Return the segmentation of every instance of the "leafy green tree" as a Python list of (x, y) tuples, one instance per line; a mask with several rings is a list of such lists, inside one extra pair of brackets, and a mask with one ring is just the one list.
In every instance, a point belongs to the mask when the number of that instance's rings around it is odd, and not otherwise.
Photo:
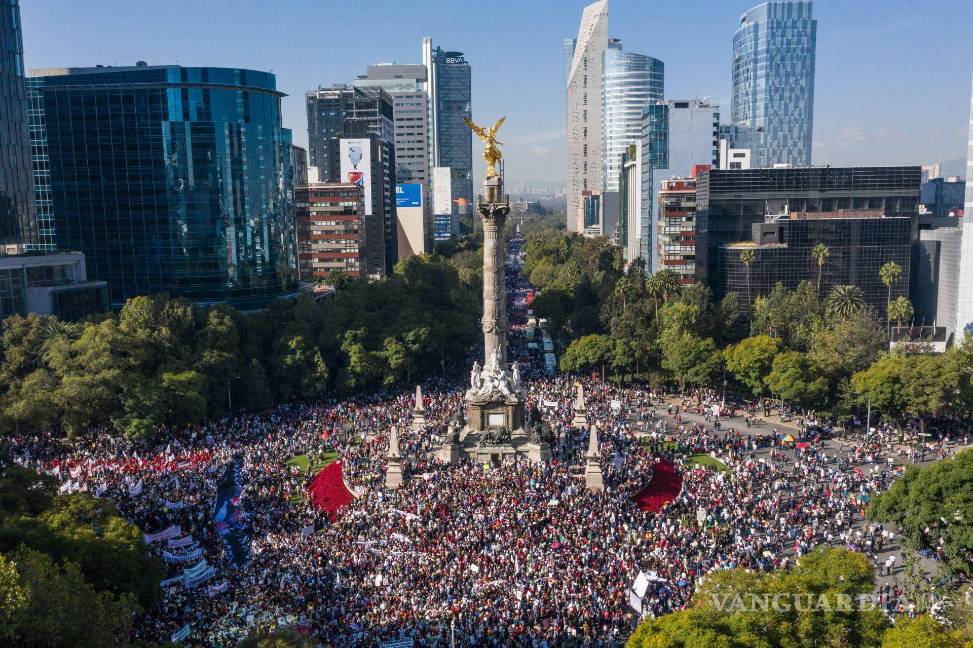
[(188, 370), (179, 372), (163, 372), (160, 378), (161, 389), (165, 395), (166, 415), (167, 423), (179, 427), (195, 423), (201, 422), (206, 415), (207, 409), (208, 380), (201, 372), (194, 370)]
[(662, 367), (673, 374), (677, 381), (681, 392), (685, 390), (686, 383), (701, 385), (711, 383), (720, 366), (720, 355), (712, 338), (701, 339), (689, 333), (670, 331), (664, 332), (660, 339), (662, 351)]
[(971, 642), (961, 632), (947, 628), (926, 614), (913, 618), (903, 617), (898, 619), (893, 627), (889, 628), (883, 636), (881, 648), (970, 648)]
[(128, 638), (134, 613), (139, 609), (132, 594), (118, 596), (96, 589), (84, 579), (77, 563), (68, 560), (59, 564), (46, 554), (26, 548), (21, 548), (6, 556), (16, 569), (19, 580), (18, 592), (26, 592), (26, 603), (11, 611), (7, 621), (0, 629), (0, 634), (13, 637), (11, 645), (29, 648), (98, 648), (129, 645)]
[(770, 371), (775, 358), (780, 351), (780, 340), (766, 335), (759, 335), (742, 340), (738, 344), (727, 347), (724, 351), (725, 367), (758, 398), (766, 392), (765, 378)]
[(806, 409), (822, 408), (829, 394), (829, 385), (827, 380), (805, 354), (791, 351), (781, 353), (774, 358), (771, 370), (764, 379), (769, 390), (786, 402), (798, 405)]
[(804, 281), (793, 291), (787, 289), (779, 282), (767, 295), (758, 297), (754, 302), (751, 329), (751, 335), (765, 334), (781, 339), (785, 347), (806, 352), (809, 348), (814, 331), (819, 327), (821, 322), (819, 300), (814, 286), (809, 282)]
[(847, 380), (856, 372), (866, 369), (879, 358), (880, 354), (888, 349), (888, 340), (880, 322), (871, 309), (860, 308), (849, 312), (848, 317), (832, 318), (814, 331), (808, 354), (812, 363), (827, 375), (831, 381), (833, 388), (843, 380)]
[(615, 346), (614, 342), (610, 336), (593, 334), (573, 340), (562, 356), (559, 364), (562, 371), (577, 372), (599, 368), (604, 376), (604, 367), (612, 362)]
[(364, 328), (351, 331), (347, 331), (342, 346), (342, 351), (347, 355), (347, 364), (345, 368), (345, 386), (351, 388), (364, 387), (373, 381), (378, 372), (378, 366), (374, 354), (366, 349), (363, 343), (365, 332)]
[(854, 604), (856, 596), (872, 592), (874, 578), (872, 566), (864, 555), (841, 549), (827, 549), (822, 547), (802, 556), (793, 570), (762, 574), (748, 573), (742, 570), (723, 571), (710, 574), (694, 595), (691, 606), (685, 610), (643, 621), (627, 643), (628, 648), (777, 648), (783, 646), (843, 646), (858, 648), (879, 648), (887, 622), (879, 610), (861, 609)]
[(906, 409), (906, 385), (910, 378), (907, 365), (908, 361), (905, 355), (890, 353), (883, 356), (867, 369), (854, 374), (851, 379), (851, 384), (861, 403), (867, 402), (893, 420), (900, 418)]
[(29, 598), (29, 591), (20, 582), (20, 577), (15, 564), (4, 555), (0, 554), (0, 639), (9, 642), (15, 637), (14, 623), (17, 618), (27, 606)]
[(611, 355), (610, 364), (614, 371), (617, 379), (620, 371), (625, 371), (632, 368), (636, 362), (636, 357), (634, 344), (625, 339), (615, 339)]
[(246, 637), (243, 641), (238, 644), (238, 648), (312, 648), (318, 644), (310, 637), (302, 635), (292, 628), (259, 629)]
[(973, 552), (973, 450), (968, 449), (957, 454), (955, 458), (922, 467), (913, 466), (908, 468), (904, 476), (894, 481), (890, 489), (873, 500), (868, 513), (871, 518), (896, 523), (913, 548), (934, 548), (942, 542), (946, 566), (952, 572), (969, 576), (973, 571), (971, 559)]
[(115, 594), (133, 594), (145, 608), (158, 600), (160, 594), (158, 584), (163, 574), (162, 563), (148, 555), (139, 529), (121, 518), (110, 501), (97, 499), (83, 494), (53, 496), (49, 508), (36, 515), (13, 515), (0, 520), (0, 551), (9, 552), (20, 546), (25, 546), (50, 556), (56, 560), (71, 560), (77, 563), (87, 582), (100, 591), (108, 591)]

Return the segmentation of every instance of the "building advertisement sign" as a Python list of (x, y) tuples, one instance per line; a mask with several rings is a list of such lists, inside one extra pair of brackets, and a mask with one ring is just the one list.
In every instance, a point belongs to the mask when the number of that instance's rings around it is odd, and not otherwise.
[(365, 214), (369, 216), (373, 215), (372, 197), (371, 158), (371, 140), (366, 138), (358, 139), (340, 139), (340, 167), (341, 177), (344, 182), (355, 184), (362, 188), (365, 210)]
[(408, 183), (406, 184), (400, 184), (396, 185), (396, 208), (422, 207), (422, 197), (421, 184), (415, 183)]

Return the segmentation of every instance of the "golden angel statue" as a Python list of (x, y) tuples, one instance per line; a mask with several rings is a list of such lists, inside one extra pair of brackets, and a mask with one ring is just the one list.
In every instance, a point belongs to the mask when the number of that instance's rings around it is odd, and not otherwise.
[(492, 177), (497, 176), (496, 168), (496, 164), (502, 157), (501, 151), (496, 144), (502, 144), (496, 137), (497, 132), (505, 120), (505, 116), (497, 120), (493, 126), (487, 129), (477, 125), (469, 119), (464, 117), (464, 121), (469, 128), (483, 141), (485, 145), (483, 157), (487, 164), (487, 168), (486, 177)]

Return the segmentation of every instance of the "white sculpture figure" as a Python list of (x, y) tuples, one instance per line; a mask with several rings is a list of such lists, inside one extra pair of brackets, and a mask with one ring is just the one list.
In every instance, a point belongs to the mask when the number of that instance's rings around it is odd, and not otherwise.
[(481, 383), (481, 368), (478, 361), (474, 361), (471, 373), (471, 387), (474, 391), (478, 389)]
[(519, 363), (514, 362), (512, 366), (512, 380), (513, 386), (515, 390), (520, 390), (521, 386), (521, 380), (519, 368)]
[(502, 371), (502, 367), (501, 352), (499, 347), (495, 349), (495, 350), (488, 362), (488, 368), (492, 369), (493, 371), (498, 373)]

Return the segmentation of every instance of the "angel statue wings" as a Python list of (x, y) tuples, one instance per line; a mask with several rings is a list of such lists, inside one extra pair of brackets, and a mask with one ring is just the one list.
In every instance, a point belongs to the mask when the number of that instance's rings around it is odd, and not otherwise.
[(479, 126), (469, 119), (464, 117), (464, 121), (469, 128), (478, 136), (485, 145), (483, 157), (487, 164), (487, 168), (486, 177), (492, 177), (497, 176), (496, 168), (496, 164), (502, 157), (501, 152), (497, 145), (504, 143), (496, 139), (496, 134), (499, 129), (505, 120), (505, 116), (497, 120), (493, 126), (488, 129)]

